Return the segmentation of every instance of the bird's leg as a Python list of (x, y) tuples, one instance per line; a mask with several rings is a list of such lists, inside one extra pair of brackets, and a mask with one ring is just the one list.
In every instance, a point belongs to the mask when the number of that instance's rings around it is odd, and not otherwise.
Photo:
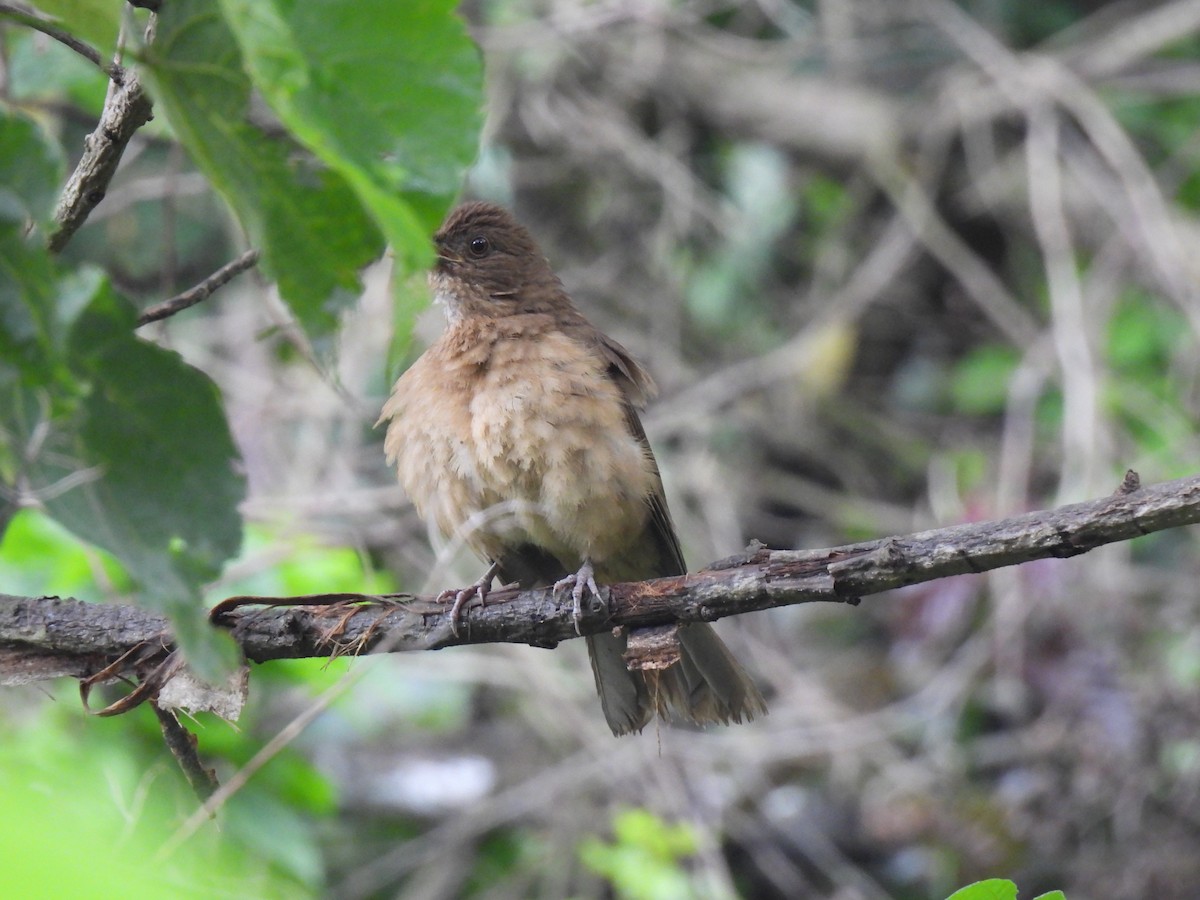
[(498, 575), (500, 567), (499, 562), (492, 562), (484, 574), (474, 583), (462, 589), (450, 589), (440, 592), (435, 600), (440, 603), (453, 602), (448, 615), (452, 632), (456, 638), (459, 633), (459, 624), (463, 609), (473, 596), (478, 596), (481, 608), (485, 605), (486, 597), (490, 593), (493, 581)]
[(571, 587), (571, 594), (573, 601), (573, 618), (577, 634), (581, 634), (581, 624), (583, 616), (582, 606), (584, 595), (589, 592), (598, 599), (602, 599), (594, 577), (594, 571), (590, 560), (585, 559), (577, 572), (566, 576), (555, 583), (553, 587), (553, 592), (555, 596), (562, 590)]

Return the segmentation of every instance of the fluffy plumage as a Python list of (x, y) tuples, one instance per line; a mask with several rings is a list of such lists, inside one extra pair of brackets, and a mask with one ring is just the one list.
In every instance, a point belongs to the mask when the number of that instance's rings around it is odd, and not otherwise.
[[(530, 587), (550, 585), (590, 564), (601, 584), (683, 574), (687, 571), (668, 511), (659, 472), (636, 411), (655, 392), (651, 377), (619, 344), (596, 329), (576, 309), (530, 235), (507, 211), (489, 203), (468, 203), (453, 211), (435, 237), (439, 259), (429, 278), (437, 300), (447, 308), (448, 329), (397, 382), (380, 418), (389, 421), (384, 447), (417, 511), (448, 535), (459, 534), (484, 559), (498, 564), (500, 578)], [(739, 721), (766, 713), (765, 703), (757, 689), (708, 624), (680, 628), (681, 661), (661, 672), (630, 672), (623, 661), (626, 639), (604, 634), (587, 638), (597, 688), (607, 721), (616, 735), (642, 729), (653, 715), (679, 715), (699, 723)]]

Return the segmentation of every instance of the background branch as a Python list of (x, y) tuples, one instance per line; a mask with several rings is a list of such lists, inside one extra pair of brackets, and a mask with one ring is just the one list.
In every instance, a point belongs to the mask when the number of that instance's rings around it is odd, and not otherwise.
[(57, 253), (65, 247), (73, 235), (86, 221), (91, 212), (103, 199), (129, 142), (135, 132), (152, 118), (152, 102), (145, 93), (136, 72), (125, 71), (122, 82), (111, 81), (104, 108), (96, 128), (85, 140), (84, 153), (65, 186), (54, 214), (55, 228), (48, 240), (49, 249)]
[[(814, 601), (855, 602), (862, 596), (951, 575), (980, 572), (1049, 557), (1068, 558), (1105, 544), (1200, 521), (1200, 476), (1139, 488), (1132, 473), (1112, 497), (994, 521), (966, 524), (822, 550), (753, 549), (689, 575), (607, 587), (608, 610), (587, 610), (579, 631), (590, 635), (617, 626), (635, 627), (712, 620), (758, 610)], [(229, 628), (250, 660), (333, 656), (382, 649), (397, 651), (431, 649), (460, 644), (502, 642), (549, 646), (576, 636), (570, 602), (558, 603), (549, 590), (493, 591), (486, 607), (466, 609), (458, 636), (451, 633), (444, 606), (429, 598), (335, 594), (288, 598), (234, 597), (214, 609), (214, 620)], [(0, 683), (17, 683), (65, 675), (84, 677), (137, 646), (159, 644), (164, 655), (170, 642), (165, 618), (134, 607), (92, 605), (71, 600), (0, 596)], [(246, 610), (251, 603), (281, 608)], [(139, 667), (148, 664), (146, 654), (139, 654)], [(381, 601), (357, 606), (353, 601)]]
[(250, 249), (222, 267), (193, 287), (178, 295), (144, 310), (138, 318), (137, 327), (167, 318), (203, 301), (239, 274), (255, 266), (260, 259), (260, 250)]

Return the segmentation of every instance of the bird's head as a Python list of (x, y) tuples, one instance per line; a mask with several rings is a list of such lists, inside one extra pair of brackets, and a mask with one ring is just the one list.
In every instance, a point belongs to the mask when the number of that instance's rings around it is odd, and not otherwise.
[(437, 261), (429, 277), (436, 299), (444, 305), (451, 320), (471, 316), (499, 317), (524, 312), (551, 311), (557, 303), (567, 302), (560, 283), (529, 232), (506, 210), (494, 204), (483, 202), (468, 202), (452, 211), (434, 237)]

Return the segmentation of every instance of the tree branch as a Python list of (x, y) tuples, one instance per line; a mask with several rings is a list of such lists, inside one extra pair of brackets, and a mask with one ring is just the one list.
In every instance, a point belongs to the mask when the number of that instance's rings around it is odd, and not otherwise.
[[(615, 627), (638, 627), (716, 619), (762, 609), (814, 601), (857, 603), (860, 597), (906, 585), (964, 573), (976, 573), (1048, 557), (1068, 558), (1102, 545), (1200, 521), (1200, 476), (1138, 489), (1134, 474), (1110, 497), (996, 521), (961, 525), (822, 550), (774, 550), (755, 548), (690, 575), (603, 587), (608, 610), (586, 610), (579, 632), (590, 635)], [(549, 590), (498, 590), (489, 595), (487, 607), (465, 609), (457, 637), (450, 631), (446, 606), (426, 597), (329, 594), (284, 598), (234, 597), (214, 608), (213, 621), (229, 629), (249, 660), (334, 656), (346, 653), (423, 650), (459, 644), (505, 642), (552, 646), (577, 635), (569, 598), (560, 604)], [(25, 598), (0, 595), (0, 685), (61, 676), (86, 677), (132, 649), (141, 672), (172, 645), (166, 618), (135, 607), (97, 605), (56, 598)], [(268, 609), (245, 609), (253, 603)]]
[(125, 70), (122, 82), (110, 81), (108, 95), (97, 127), (85, 140), (84, 153), (64, 188), (54, 214), (55, 227), (48, 240), (49, 249), (54, 252), (61, 251), (104, 197), (129, 141), (137, 130), (152, 118), (152, 102), (144, 92), (136, 71)]
[(253, 267), (259, 261), (260, 253), (256, 248), (244, 252), (240, 256), (223, 266), (198, 284), (178, 295), (144, 310), (137, 320), (137, 327), (167, 318), (204, 300), (239, 274)]

